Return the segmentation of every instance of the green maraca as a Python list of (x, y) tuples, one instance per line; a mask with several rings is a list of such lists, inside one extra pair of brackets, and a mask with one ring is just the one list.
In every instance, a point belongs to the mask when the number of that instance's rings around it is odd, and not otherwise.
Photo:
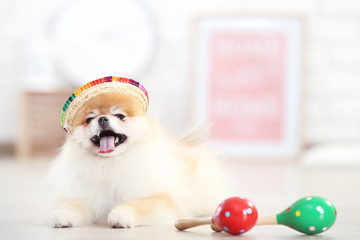
[(311, 235), (320, 233), (325, 231), (329, 229), (334, 223), (336, 219), (337, 213), (336, 209), (332, 202), (322, 197), (316, 196), (309, 196), (300, 199), (291, 205), (290, 207), (278, 214), (271, 216), (260, 218), (256, 224), (257, 225), (269, 225), (278, 224), (287, 226), (296, 230), (303, 233)]

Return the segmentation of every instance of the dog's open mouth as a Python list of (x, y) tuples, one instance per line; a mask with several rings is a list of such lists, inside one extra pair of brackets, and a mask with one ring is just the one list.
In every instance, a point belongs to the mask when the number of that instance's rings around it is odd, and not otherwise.
[(94, 143), (93, 144), (99, 147), (98, 153), (109, 153), (115, 151), (116, 147), (123, 143), (127, 138), (127, 136), (123, 134), (113, 132), (112, 130), (102, 130), (98, 135), (94, 135), (90, 140)]

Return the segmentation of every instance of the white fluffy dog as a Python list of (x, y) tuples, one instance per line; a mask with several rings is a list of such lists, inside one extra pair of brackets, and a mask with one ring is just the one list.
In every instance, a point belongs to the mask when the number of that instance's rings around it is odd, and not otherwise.
[(217, 205), (228, 196), (224, 188), (221, 172), (212, 151), (194, 134), (190, 134), (180, 139), (175, 139), (169, 136), (156, 122), (145, 116), (132, 116), (125, 105), (114, 103), (112, 94), (108, 94), (89, 101), (78, 115), (72, 135), (68, 137), (59, 155), (52, 164), (49, 176), (60, 199), (52, 214), (51, 223), (53, 227), (70, 227), (86, 225), (94, 223), (105, 224), (115, 228), (127, 228), (141, 225), (160, 224), (172, 224), (176, 218), (208, 215), (212, 216)]

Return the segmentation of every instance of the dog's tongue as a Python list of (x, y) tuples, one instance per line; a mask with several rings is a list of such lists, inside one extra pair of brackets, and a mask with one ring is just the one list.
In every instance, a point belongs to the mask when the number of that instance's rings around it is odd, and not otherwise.
[(99, 153), (109, 153), (114, 151), (115, 149), (115, 137), (113, 136), (105, 136), (100, 139), (100, 146), (98, 152)]

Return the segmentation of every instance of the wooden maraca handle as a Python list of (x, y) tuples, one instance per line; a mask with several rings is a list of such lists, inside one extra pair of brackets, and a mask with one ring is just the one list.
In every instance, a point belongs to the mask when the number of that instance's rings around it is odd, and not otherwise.
[[(194, 227), (211, 224), (211, 226), (212, 230), (218, 232), (222, 231), (220, 227), (215, 224), (212, 223), (212, 217), (207, 217), (205, 218), (182, 219), (178, 220), (175, 223), (175, 227), (180, 231), (188, 229)], [(277, 224), (276, 215), (272, 215), (270, 216), (262, 217), (258, 219), (255, 225), (275, 225)]]
[(184, 219), (180, 219), (175, 222), (175, 228), (181, 231), (190, 228), (198, 226), (212, 224), (212, 217), (204, 217), (206, 218), (202, 218)]
[(213, 223), (211, 223), (211, 229), (216, 232), (221, 232), (222, 230), (219, 226)]
[(275, 225), (279, 224), (277, 222), (276, 215), (272, 215), (270, 216), (262, 217), (258, 219), (255, 225)]

